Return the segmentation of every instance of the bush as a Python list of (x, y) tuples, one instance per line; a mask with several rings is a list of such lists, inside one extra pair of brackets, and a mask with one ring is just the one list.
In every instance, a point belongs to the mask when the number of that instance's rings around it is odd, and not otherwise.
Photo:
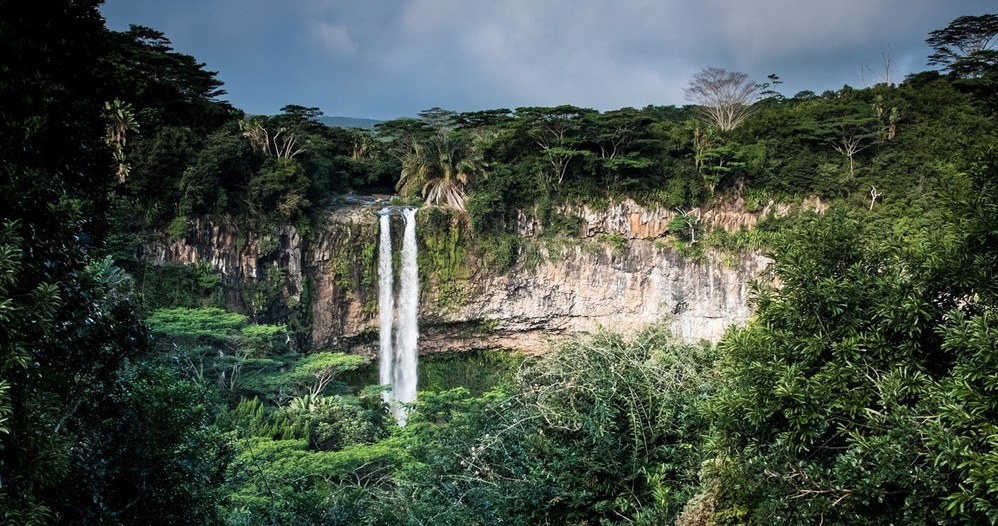
[(189, 228), (189, 219), (184, 216), (179, 216), (172, 219), (169, 223), (166, 230), (168, 235), (171, 240), (179, 240), (185, 237)]
[(480, 239), (479, 246), (485, 260), (491, 268), (493, 272), (501, 273), (509, 270), (513, 268), (518, 260), (521, 247), (521, 238), (516, 234), (499, 234)]
[(473, 398), (463, 389), (434, 393), (422, 393), (409, 422), (399, 433), (406, 452), (396, 480), (406, 505), (396, 523), (429, 521), (438, 524), (576, 524), (586, 522), (605, 524), (663, 524), (673, 520), (697, 485), (701, 458), (700, 436), (708, 429), (700, 407), (714, 390), (710, 346), (694, 347), (677, 343), (657, 327), (635, 337), (631, 342), (610, 333), (569, 344), (523, 368), (515, 387)]
[(900, 252), (872, 241), (859, 221), (836, 209), (826, 217), (805, 219), (782, 239), (775, 252), (773, 268), (778, 285), (760, 285), (756, 289), (757, 318), (747, 327), (729, 331), (720, 344), (724, 387), (711, 403), (715, 460), (707, 469), (711, 483), (703, 489), (716, 506), (718, 523), (754, 523), (759, 522), (849, 524), (927, 524), (942, 519), (939, 499), (943, 477), (925, 440), (924, 423), (933, 410), (926, 404), (934, 387), (933, 373), (948, 366), (934, 330), (946, 309), (926, 285), (914, 278)]

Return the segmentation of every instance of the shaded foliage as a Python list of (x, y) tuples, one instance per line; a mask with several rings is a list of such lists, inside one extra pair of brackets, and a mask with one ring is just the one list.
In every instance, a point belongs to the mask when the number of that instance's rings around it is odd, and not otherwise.
[[(116, 44), (105, 29), (95, 1), (56, 1), (4, 8), (8, 14), (0, 25), (0, 49), (4, 72), (0, 85), (4, 109), (0, 121), (0, 155), (4, 160), (0, 189), (0, 379), (0, 518), (5, 524), (165, 524), (192, 521), (212, 524), (218, 479), (212, 477), (226, 458), (213, 452), (221, 444), (209, 429), (199, 430), (211, 413), (202, 405), (199, 388), (164, 370), (136, 365), (135, 360), (148, 350), (146, 333), (134, 311), (130, 278), (109, 259), (99, 257), (107, 232), (108, 196), (120, 173), (121, 159), (115, 161), (105, 139), (109, 123), (101, 110), (117, 100), (133, 103), (116, 90), (114, 68), (109, 58)], [(125, 135), (114, 133), (113, 143), (125, 149)]]
[(993, 458), (993, 402), (983, 394), (991, 390), (995, 287), (994, 221), (998, 195), (991, 177), (996, 161), (989, 154), (964, 189), (943, 197), (950, 207), (934, 216), (937, 228), (901, 245), (881, 237), (844, 212), (810, 220), (793, 230), (775, 253), (774, 271), (780, 286), (761, 285), (757, 294), (758, 316), (748, 327), (731, 331), (722, 342), (724, 384), (718, 396), (711, 402), (716, 460), (709, 468), (705, 496), (713, 523), (818, 522), (829, 524), (879, 524), (885, 521), (908, 524), (987, 523), (998, 517), (990, 489), (996, 468)]

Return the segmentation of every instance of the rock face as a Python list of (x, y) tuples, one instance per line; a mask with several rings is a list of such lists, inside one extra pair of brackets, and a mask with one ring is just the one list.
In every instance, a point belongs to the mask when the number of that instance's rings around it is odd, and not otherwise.
[[(598, 212), (581, 208), (573, 211), (580, 219), (580, 236), (554, 248), (539, 248), (531, 264), (523, 258), (502, 273), (490, 268), (485, 261), (466, 255), (465, 271), (449, 276), (445, 295), (439, 276), (424, 276), (420, 312), (420, 352), (502, 347), (542, 353), (559, 339), (604, 328), (628, 334), (652, 323), (666, 323), (678, 337), (691, 341), (702, 339), (716, 341), (729, 325), (743, 323), (751, 314), (748, 298), (749, 282), (765, 270), (769, 260), (758, 255), (723, 256), (710, 254), (698, 259), (685, 258), (657, 238), (665, 234), (675, 212), (648, 210), (628, 201)], [(146, 258), (160, 264), (209, 264), (220, 271), (236, 292), (230, 295), (232, 306), (248, 312), (244, 289), (266, 279), (268, 273), (281, 276), (283, 305), (306, 311), (311, 319), (312, 348), (337, 349), (373, 356), (377, 351), (377, 316), (375, 262), (378, 225), (374, 207), (354, 206), (331, 210), (324, 225), (315, 229), (307, 242), (290, 226), (264, 236), (255, 236), (203, 220), (195, 222), (185, 239), (152, 241), (145, 246)], [(717, 214), (717, 224), (733, 229), (754, 224), (755, 217)], [(520, 230), (526, 237), (533, 233), (529, 218), (521, 217)], [(619, 239), (608, 243), (600, 234), (615, 234)], [(421, 234), (421, 249), (431, 241)]]
[[(442, 325), (425, 327), (420, 345), (426, 349), (439, 349), (507, 346), (541, 353), (562, 337), (606, 328), (628, 334), (653, 323), (666, 323), (674, 334), (688, 341), (706, 340), (717, 341), (730, 325), (744, 323), (752, 313), (748, 296), (749, 283), (764, 272), (771, 261), (757, 254), (730, 256), (711, 254), (699, 259), (688, 259), (657, 239), (669, 234), (669, 223), (676, 217), (678, 210), (644, 207), (629, 199), (598, 209), (583, 205), (566, 207), (562, 213), (579, 218), (578, 242), (555, 253), (546, 250), (542, 262), (532, 267), (522, 262), (510, 272), (479, 271), (467, 281), (466, 302), (449, 312)], [(786, 214), (790, 207), (769, 204), (756, 214), (740, 212), (741, 204), (730, 207), (687, 211), (698, 216), (704, 226), (718, 226), (730, 232), (753, 228), (760, 217), (771, 213)], [(520, 213), (516, 225), (521, 236), (532, 237), (541, 232), (537, 220), (529, 214)], [(626, 240), (625, 244), (598, 242), (602, 235), (614, 235)], [(803, 203), (803, 207), (823, 210), (825, 205), (819, 201)], [(483, 325), (487, 330), (468, 330)]]
[(279, 269), (281, 292), (287, 304), (299, 303), (305, 284), (305, 276), (303, 267), (304, 239), (292, 226), (284, 226), (265, 234), (254, 232), (244, 232), (230, 225), (221, 224), (202, 218), (192, 220), (184, 239), (170, 240), (161, 235), (143, 244), (139, 255), (146, 260), (158, 265), (173, 264), (191, 265), (206, 264), (222, 274), (228, 286), (230, 308), (255, 314), (258, 306), (241, 294), (246, 283), (258, 283)]
[[(502, 274), (481, 273), (470, 285), (466, 302), (443, 319), (443, 332), (432, 326), (426, 328), (421, 345), (429, 349), (505, 346), (540, 353), (561, 337), (605, 328), (629, 334), (651, 323), (665, 322), (675, 335), (689, 341), (703, 339), (717, 341), (729, 325), (744, 322), (751, 314), (748, 299), (748, 283), (767, 266), (768, 260), (759, 256), (745, 256), (724, 261), (716, 256), (700, 261), (686, 259), (670, 248), (659, 247), (651, 240), (630, 240), (622, 250), (602, 243), (576, 245), (532, 268), (521, 267)], [(447, 331), (447, 324), (457, 322), (467, 326), (484, 322), (489, 330), (463, 335)]]

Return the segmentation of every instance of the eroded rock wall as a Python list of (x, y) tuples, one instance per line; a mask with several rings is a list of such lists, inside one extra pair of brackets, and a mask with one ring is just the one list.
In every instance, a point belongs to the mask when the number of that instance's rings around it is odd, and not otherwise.
[[(426, 276), (420, 302), (421, 352), (502, 347), (541, 353), (562, 338), (606, 328), (628, 334), (652, 323), (667, 323), (675, 334), (686, 340), (717, 340), (729, 325), (743, 323), (751, 314), (748, 298), (749, 282), (763, 272), (769, 261), (758, 255), (709, 255), (696, 259), (685, 258), (659, 239), (668, 232), (668, 224), (675, 212), (645, 209), (628, 201), (597, 211), (581, 207), (574, 212), (580, 219), (580, 234), (555, 248), (538, 244), (537, 258), (518, 261), (512, 268), (501, 272), (468, 254), (465, 271), (451, 276), (446, 299), (435, 276)], [(367, 355), (377, 353), (377, 312), (374, 267), (378, 225), (374, 207), (354, 206), (330, 211), (324, 224), (314, 229), (307, 241), (290, 226), (261, 237), (203, 220), (194, 223), (184, 240), (153, 240), (145, 246), (146, 257), (159, 264), (176, 263), (192, 265), (205, 262), (219, 270), (230, 284), (259, 282), (276, 266), (282, 271), (284, 303), (308, 302), (313, 348), (336, 348)], [(752, 227), (755, 215), (704, 212), (704, 219), (731, 229)], [(616, 234), (626, 238), (626, 243), (600, 242), (599, 234)], [(233, 305), (245, 311), (249, 302), (244, 298)], [(527, 238), (530, 229), (521, 228)]]
[(464, 302), (445, 317), (446, 322), (459, 323), (466, 327), (484, 326), (487, 330), (457, 334), (430, 326), (423, 332), (422, 346), (434, 349), (505, 346), (540, 353), (563, 337), (605, 328), (629, 334), (653, 323), (665, 322), (677, 336), (689, 341), (704, 339), (717, 341), (729, 325), (743, 323), (752, 313), (747, 299), (749, 282), (767, 267), (768, 260), (758, 255), (746, 255), (735, 258), (709, 257), (699, 260), (685, 258), (672, 249), (647, 239), (634, 239), (621, 249), (604, 243), (593, 242), (577, 244), (564, 248), (558, 256), (546, 258), (532, 268), (521, 266), (505, 273), (480, 272), (468, 285)]
[(253, 302), (243, 296), (245, 283), (258, 283), (264, 281), (269, 273), (278, 273), (280, 277), (280, 292), (285, 304), (296, 304), (301, 301), (306, 279), (303, 259), (305, 243), (303, 238), (292, 225), (280, 227), (271, 232), (263, 233), (242, 230), (232, 225), (203, 218), (192, 219), (185, 237), (173, 240), (164, 235), (158, 235), (146, 241), (140, 248), (139, 256), (150, 263), (161, 265), (172, 264), (191, 265), (206, 264), (220, 272), (230, 292), (229, 301), (231, 308), (256, 314)]

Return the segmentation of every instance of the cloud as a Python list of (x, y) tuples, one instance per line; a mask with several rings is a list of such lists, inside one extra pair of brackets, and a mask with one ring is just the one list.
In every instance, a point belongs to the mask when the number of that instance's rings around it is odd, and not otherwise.
[(352, 38), (349, 29), (343, 25), (332, 24), (321, 20), (311, 22), (311, 33), (321, 47), (323, 51), (334, 57), (340, 58), (353, 56), (358, 52), (359, 46)]
[(890, 48), (899, 77), (925, 68), (925, 35), (963, 14), (980, 14), (980, 0), (838, 0), (834, 1), (764, 0), (398, 0), (380, 2), (367, 0), (200, 0), (193, 12), (187, 2), (162, 2), (158, 0), (107, 0), (103, 12), (144, 13), (146, 19), (127, 20), (163, 28), (181, 49), (209, 62), (211, 68), (221, 71), (233, 103), (259, 113), (293, 100), (319, 106), (331, 114), (348, 111), (358, 116), (387, 117), (413, 114), (432, 105), (462, 110), (529, 105), (573, 104), (601, 109), (658, 104), (684, 104), (683, 91), (694, 72), (710, 65), (747, 73), (759, 81), (771, 72), (782, 76), (786, 95), (805, 89), (817, 92), (865, 82), (858, 74), (863, 63), (879, 69), (881, 48)]
[(444, 89), (452, 92), (472, 91), (506, 106), (568, 103), (606, 107), (634, 99), (633, 95), (668, 91), (669, 75), (661, 68), (681, 66), (664, 52), (660, 41), (628, 32), (628, 28), (647, 19), (639, 6), (655, 4), (643, 2), (621, 4), (603, 1), (575, 2), (556, 0), (533, 2), (514, 0), (499, 3), (449, 0), (413, 0), (401, 12), (399, 18), (400, 33), (384, 59), (387, 69), (408, 69), (446, 77)]

